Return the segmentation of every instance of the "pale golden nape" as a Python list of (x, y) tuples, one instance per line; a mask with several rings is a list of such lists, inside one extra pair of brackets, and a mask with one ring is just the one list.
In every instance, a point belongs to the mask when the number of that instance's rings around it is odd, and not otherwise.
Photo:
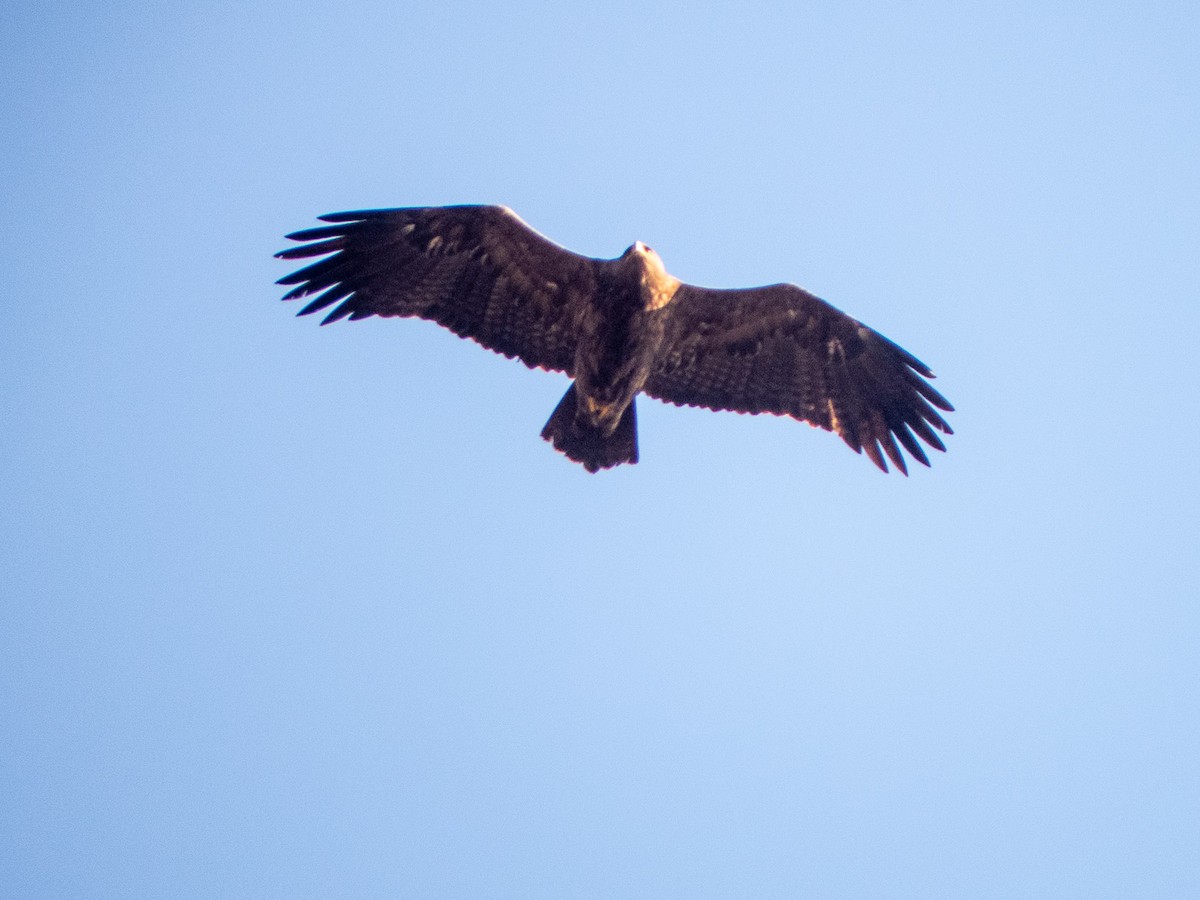
[(670, 302), (682, 282), (668, 274), (659, 255), (641, 241), (636, 241), (629, 256), (638, 263), (641, 269), (640, 282), (645, 310), (659, 310)]

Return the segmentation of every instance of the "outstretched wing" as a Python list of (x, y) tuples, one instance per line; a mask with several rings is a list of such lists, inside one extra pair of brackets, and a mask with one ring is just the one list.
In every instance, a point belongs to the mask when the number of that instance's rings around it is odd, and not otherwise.
[(938, 450), (946, 449), (934, 429), (950, 435), (953, 431), (933, 407), (950, 412), (953, 408), (925, 379), (934, 375), (925, 364), (886, 338), (804, 290), (788, 284), (737, 290), (712, 290), (684, 284), (670, 303), (665, 339), (644, 392), (670, 403), (744, 412), (787, 415), (837, 433), (855, 452), (863, 452), (886, 473), (884, 454), (906, 475), (908, 468), (897, 442), (922, 464), (929, 466), (928, 457), (914, 435)]
[(304, 316), (338, 303), (321, 324), (347, 317), (353, 320), (374, 316), (414, 316), (429, 319), (506, 356), (519, 358), (529, 366), (569, 372), (573, 364), (576, 340), (575, 313), (595, 289), (594, 260), (565, 250), (531, 229), (510, 210), (497, 206), (455, 206), (354, 211), (320, 216), (331, 225), (296, 232), (287, 237), (304, 244), (275, 254), (284, 260), (328, 256), (280, 280), (279, 284), (296, 286), (282, 298), (288, 300), (320, 294), (298, 313)]

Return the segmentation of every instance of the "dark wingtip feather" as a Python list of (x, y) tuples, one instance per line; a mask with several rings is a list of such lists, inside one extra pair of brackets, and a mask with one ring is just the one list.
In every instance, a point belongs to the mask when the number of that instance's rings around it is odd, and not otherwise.
[(285, 235), (286, 239), (294, 241), (310, 241), (342, 236), (346, 233), (346, 229), (340, 226), (320, 226), (301, 230)]
[[(920, 396), (912, 398), (911, 405), (913, 410), (919, 418), (946, 434), (952, 434), (953, 432), (950, 426), (936, 410)], [(910, 424), (913, 418), (909, 418)]]
[(936, 414), (932, 414), (927, 417), (933, 426), (945, 434), (950, 435), (954, 433), (950, 425), (940, 416)]
[(902, 474), (908, 476), (908, 469), (903, 455), (898, 448), (891, 432), (885, 431), (879, 441), (888, 457)]
[(945, 452), (945, 446), (926, 420), (918, 416), (914, 416), (906, 421), (908, 425), (924, 442), (933, 448)]
[(337, 238), (319, 241), (292, 248), (285, 249), (273, 255), (278, 259), (297, 259), (323, 255), (335, 252), (344, 248), (344, 240)]
[[(281, 299), (284, 301), (288, 301), (301, 298), (310, 294), (314, 290), (309, 283), (305, 282), (285, 294)], [(281, 281), (276, 284), (282, 284), (285, 283)]]
[(313, 282), (315, 289), (324, 289), (333, 281), (338, 279), (330, 278), (330, 273), (338, 270), (342, 262), (342, 257), (338, 255), (319, 260), (279, 279), (277, 283), (282, 285), (297, 284), (304, 282)]
[(920, 444), (913, 436), (907, 425), (901, 421), (894, 426), (894, 432), (895, 436), (914, 459), (929, 468), (930, 463), (926, 454)]
[(873, 334), (908, 366), (922, 375), (929, 378), (935, 377), (931, 369), (926, 364), (892, 340), (879, 333), (872, 330)]
[(323, 326), (330, 324), (352, 314), (355, 310), (352, 300), (348, 300), (329, 313), (320, 323)]
[(870, 438), (863, 443), (863, 451), (872, 462), (886, 474), (889, 470), (886, 462), (874, 438)]
[(944, 411), (953, 412), (955, 407), (934, 388), (926, 382), (922, 382), (917, 388), (923, 396), (931, 403), (935, 406)]
[(395, 212), (395, 209), (366, 209), (362, 210), (347, 211), (331, 213), (318, 216), (319, 220), (332, 223), (341, 223), (357, 221), (380, 217)]
[(307, 315), (327, 307), (334, 303), (344, 299), (353, 293), (353, 289), (342, 284), (338, 284), (323, 293), (307, 305), (296, 315)]

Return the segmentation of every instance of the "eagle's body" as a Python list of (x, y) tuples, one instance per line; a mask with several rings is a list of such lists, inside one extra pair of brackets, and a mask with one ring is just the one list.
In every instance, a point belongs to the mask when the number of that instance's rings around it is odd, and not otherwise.
[(897, 345), (802, 289), (786, 284), (739, 290), (716, 290), (687, 285), (669, 275), (655, 252), (638, 241), (617, 259), (601, 260), (573, 254), (539, 235), (505, 207), (466, 206), (363, 211), (322, 216), (332, 224), (288, 236), (305, 244), (277, 255), (289, 259), (333, 254), (279, 281), (294, 287), (285, 300), (322, 292), (300, 314), (304, 315), (340, 303), (324, 321), (372, 316), (420, 316), (531, 366), (568, 373), (574, 380), (541, 435), (590, 471), (638, 461), (635, 398), (641, 391), (675, 404), (787, 415), (833, 431), (887, 472), (884, 454), (907, 473), (897, 442), (925, 466), (929, 461), (913, 433), (938, 450), (945, 448), (933, 430), (952, 431), (934, 408), (953, 409), (924, 379), (933, 377), (928, 368)]
[(635, 397), (643, 388), (664, 340), (668, 303), (680, 283), (667, 274), (656, 254), (638, 241), (616, 260), (597, 261), (595, 299), (582, 308), (573, 369), (574, 382), (541, 434), (557, 448), (592, 471), (625, 462), (637, 462)]

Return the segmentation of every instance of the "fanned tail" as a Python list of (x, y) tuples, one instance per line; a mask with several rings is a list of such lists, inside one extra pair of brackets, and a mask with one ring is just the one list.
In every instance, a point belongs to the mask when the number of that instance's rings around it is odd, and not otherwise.
[(638, 459), (635, 401), (630, 402), (614, 431), (606, 437), (598, 427), (577, 421), (577, 398), (575, 386), (573, 382), (554, 411), (540, 435), (569, 458), (580, 463), (591, 473), (625, 463), (636, 463)]

